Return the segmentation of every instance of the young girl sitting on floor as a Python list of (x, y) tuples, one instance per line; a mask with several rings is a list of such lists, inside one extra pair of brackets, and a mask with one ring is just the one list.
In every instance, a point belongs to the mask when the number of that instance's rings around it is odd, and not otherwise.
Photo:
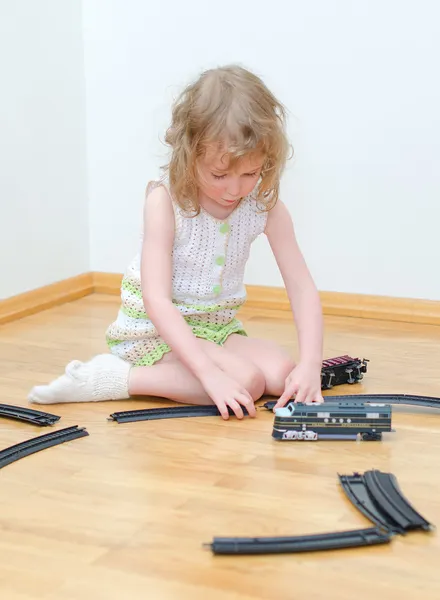
[[(279, 198), (280, 178), (290, 149), (285, 132), (285, 110), (259, 78), (241, 67), (231, 66), (207, 71), (183, 92), (174, 107), (166, 141), (171, 148), (171, 156), (164, 177), (147, 186), (142, 247), (123, 277), (121, 289), (122, 302), (117, 318), (107, 329), (107, 340), (111, 353), (99, 355), (87, 362), (73, 361), (66, 368), (65, 374), (47, 385), (34, 387), (29, 394), (29, 401), (42, 404), (114, 400), (143, 395), (159, 396), (187, 404), (216, 404), (223, 418), (228, 419), (228, 406), (239, 419), (243, 417), (242, 405), (255, 417), (254, 402), (264, 394), (278, 397), (277, 406), (283, 406), (294, 395), (297, 402), (322, 402), (321, 378), (323, 322), (319, 295), (297, 244), (290, 214)], [(296, 366), (290, 356), (273, 342), (248, 337), (235, 314), (245, 301), (244, 272), (252, 242), (262, 233), (266, 234), (283, 278), (297, 326), (300, 356)]]

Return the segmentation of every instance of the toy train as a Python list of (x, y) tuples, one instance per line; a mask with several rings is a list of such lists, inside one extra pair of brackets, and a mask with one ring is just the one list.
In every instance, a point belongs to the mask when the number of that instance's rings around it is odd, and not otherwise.
[(367, 359), (353, 358), (347, 355), (337, 357), (324, 360), (322, 364), (321, 375), (321, 389), (329, 389), (336, 385), (346, 384), (344, 383), (352, 384), (356, 383), (363, 379), (363, 375), (367, 372)]
[(391, 406), (383, 404), (345, 402), (318, 404), (305, 404), (289, 402), (286, 406), (275, 410), (272, 437), (278, 440), (294, 440), (315, 441), (319, 439), (344, 440), (359, 439), (367, 441), (378, 441), (382, 439), (382, 433), (393, 431), (391, 427)]

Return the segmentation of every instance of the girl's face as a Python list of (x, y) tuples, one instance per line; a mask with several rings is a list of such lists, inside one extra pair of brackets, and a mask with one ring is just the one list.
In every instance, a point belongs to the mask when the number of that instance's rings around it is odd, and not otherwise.
[(233, 207), (244, 197), (250, 194), (257, 183), (263, 166), (265, 157), (260, 153), (256, 152), (248, 154), (235, 163), (234, 168), (229, 167), (230, 160), (227, 154), (216, 145), (208, 146), (205, 153), (198, 162), (199, 201), (205, 200), (212, 201), (224, 207)]

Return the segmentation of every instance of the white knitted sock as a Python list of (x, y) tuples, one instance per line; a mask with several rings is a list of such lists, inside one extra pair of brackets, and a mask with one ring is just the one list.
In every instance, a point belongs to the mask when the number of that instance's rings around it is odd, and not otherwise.
[(28, 401), (33, 403), (46, 404), (74, 402), (86, 402), (125, 399), (129, 397), (128, 388), (128, 378), (131, 364), (112, 354), (104, 354), (96, 356), (86, 363), (75, 360), (68, 364), (64, 374), (47, 385), (37, 386), (32, 389), (28, 396)]

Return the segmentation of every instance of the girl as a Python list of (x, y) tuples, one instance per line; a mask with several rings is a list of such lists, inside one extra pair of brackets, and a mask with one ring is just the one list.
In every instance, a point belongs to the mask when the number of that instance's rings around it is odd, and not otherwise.
[[(323, 323), (319, 296), (297, 244), (290, 214), (279, 198), (280, 179), (287, 157), (289, 147), (285, 132), (285, 110), (258, 77), (243, 68), (231, 66), (207, 71), (183, 92), (174, 106), (166, 141), (171, 148), (171, 157), (163, 178), (147, 186), (142, 247), (124, 275), (121, 290), (122, 303), (117, 318), (107, 331), (107, 340), (111, 353), (98, 356), (85, 363), (74, 361), (67, 366), (65, 374), (46, 386), (37, 386), (30, 392), (29, 401), (39, 403), (74, 402), (119, 399), (141, 395), (160, 396), (184, 403), (204, 404), (215, 403), (224, 419), (228, 418), (230, 409), (239, 418), (243, 417), (242, 406), (255, 417), (254, 402), (264, 394), (278, 397), (277, 407), (283, 406), (294, 395), (297, 402), (322, 402), (321, 377)], [(297, 326), (301, 360), (295, 365), (288, 354), (271, 341), (248, 338), (236, 314), (246, 299), (243, 277), (252, 241), (265, 232), (284, 280)]]

